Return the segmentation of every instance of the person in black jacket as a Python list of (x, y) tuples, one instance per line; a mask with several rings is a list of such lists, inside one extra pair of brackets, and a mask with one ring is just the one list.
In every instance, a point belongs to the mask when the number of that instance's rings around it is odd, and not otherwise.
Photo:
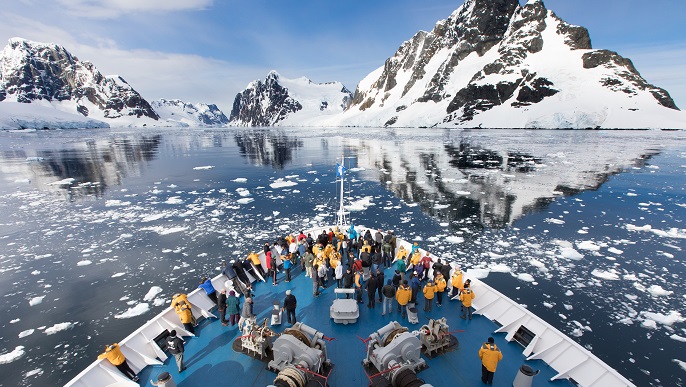
[(226, 289), (222, 289), (218, 297), (218, 311), (222, 325), (227, 326), (228, 324), (226, 318), (226, 314), (225, 316), (227, 306), (226, 301), (227, 300)]
[(179, 373), (184, 371), (185, 367), (183, 363), (184, 344), (183, 340), (176, 336), (176, 330), (172, 330), (167, 338), (167, 348), (169, 349), (170, 353), (174, 355), (178, 369)]
[(370, 278), (367, 281), (366, 285), (366, 289), (368, 293), (368, 302), (367, 307), (371, 308), (375, 307), (375, 295), (377, 288), (377, 284), (376, 277), (374, 273), (372, 273)]
[(377, 269), (376, 274), (377, 287), (378, 297), (378, 301), (380, 302), (384, 301), (382, 299), (382, 289), (384, 285), (385, 281), (384, 271)]
[(392, 311), (393, 305), (393, 300), (395, 299), (396, 291), (396, 286), (393, 285), (392, 280), (389, 279), (384, 287), (383, 285), (382, 291), (384, 298), (382, 311), (382, 315), (386, 315), (387, 308), (389, 313), (393, 312)]
[(289, 324), (293, 325), (297, 322), (296, 318), (296, 314), (297, 300), (295, 296), (291, 294), (291, 289), (286, 290), (286, 295), (283, 306), (282, 311), (286, 310), (287, 320)]
[[(353, 287), (353, 283), (354, 277), (352, 271), (350, 267), (347, 267), (346, 271), (343, 275), (343, 287), (347, 289), (352, 289)], [(350, 298), (350, 294), (346, 294), (346, 299)]]

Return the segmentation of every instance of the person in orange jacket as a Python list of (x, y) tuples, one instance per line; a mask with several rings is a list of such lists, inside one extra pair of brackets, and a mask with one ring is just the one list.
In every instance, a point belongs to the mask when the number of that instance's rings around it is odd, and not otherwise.
[(499, 349), (494, 343), (493, 337), (489, 337), (486, 343), (484, 343), (477, 353), (482, 362), (482, 382), (486, 384), (493, 384), (493, 377), (497, 367), (498, 362), (503, 358), (502, 352)]
[(471, 289), (468, 283), (465, 283), (463, 292), (460, 295), (460, 299), (462, 302), (462, 313), (460, 317), (463, 319), (465, 319), (467, 315), (470, 320), (472, 319), (472, 307), (471, 309), (472, 302), (475, 297), (475, 295)]
[(97, 359), (106, 359), (126, 376), (136, 383), (139, 379), (135, 372), (129, 366), (126, 359), (121, 350), (117, 342), (113, 344), (105, 346), (105, 352), (99, 355)]
[(424, 311), (430, 312), (432, 309), (433, 300), (434, 296), (437, 291), (437, 287), (434, 284), (432, 280), (429, 280), (426, 286), (424, 287), (423, 292), (425, 300), (425, 304)]

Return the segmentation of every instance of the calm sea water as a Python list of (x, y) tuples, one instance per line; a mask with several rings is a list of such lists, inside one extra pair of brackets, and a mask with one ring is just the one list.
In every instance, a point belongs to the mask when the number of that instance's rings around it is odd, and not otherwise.
[(686, 199), (686, 136), (683, 132), (515, 131), (478, 131), (355, 129), (295, 129), (261, 130), (201, 130), (197, 129), (76, 131), (0, 133), (0, 281), (2, 314), (0, 345), (2, 386), (64, 384), (94, 360), (103, 344), (120, 340), (167, 306), (172, 293), (195, 287), (203, 275), (215, 275), (220, 260), (242, 256), (278, 235), (316, 225), (333, 223), (337, 193), (334, 166), (342, 154), (349, 171), (345, 192), (354, 223), (390, 230), (485, 277), (485, 281), (571, 336), (638, 385), (682, 385), (685, 373), (686, 293), (683, 289)]

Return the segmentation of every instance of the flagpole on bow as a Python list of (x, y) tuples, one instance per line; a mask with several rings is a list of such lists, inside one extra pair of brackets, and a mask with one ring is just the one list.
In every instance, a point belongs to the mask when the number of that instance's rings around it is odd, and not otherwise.
[(340, 190), (340, 198), (339, 209), (337, 213), (337, 225), (342, 226), (347, 226), (348, 222), (346, 215), (350, 213), (345, 211), (344, 204), (344, 177), (346, 169), (344, 165), (345, 158), (342, 154), (341, 160), (341, 164), (337, 164), (337, 171), (336, 175), (340, 177), (340, 181), (341, 185)]

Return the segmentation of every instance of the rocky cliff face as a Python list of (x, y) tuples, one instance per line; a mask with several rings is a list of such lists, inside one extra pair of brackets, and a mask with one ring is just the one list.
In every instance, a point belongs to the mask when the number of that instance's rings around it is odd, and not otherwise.
[(237, 126), (248, 126), (253, 127), (287, 125), (305, 125), (327, 115), (339, 114), (348, 107), (353, 96), (340, 82), (320, 83), (315, 83), (306, 78), (292, 79), (283, 78), (276, 71), (271, 71), (264, 81), (259, 80), (252, 82), (240, 93), (236, 96), (230, 116), (230, 125)]
[(518, 0), (467, 0), (448, 19), (439, 21), (431, 32), (421, 31), (400, 46), (395, 55), (359, 83), (351, 105), (339, 121), (339, 125), (514, 127), (620, 127), (637, 123), (635, 117), (661, 116), (680, 117), (674, 114), (678, 109), (666, 90), (647, 83), (628, 59), (608, 50), (593, 50), (588, 32), (585, 28), (568, 24), (547, 9), (542, 0), (531, 0), (521, 7)]
[(187, 103), (177, 99), (173, 100), (160, 99), (152, 102), (152, 106), (159, 115), (161, 119), (170, 122), (177, 122), (181, 125), (218, 127), (225, 126), (229, 123), (229, 119), (225, 115), (216, 105), (200, 103), (195, 104)]
[(71, 54), (63, 47), (53, 44), (38, 43), (13, 37), (0, 55), (0, 101), (12, 101), (22, 103), (45, 101), (50, 103), (61, 110), (77, 113), (83, 116), (104, 119), (114, 119), (122, 117), (149, 118), (155, 120), (159, 118), (148, 102), (121, 77), (107, 77), (102, 75), (92, 63), (80, 60)]

